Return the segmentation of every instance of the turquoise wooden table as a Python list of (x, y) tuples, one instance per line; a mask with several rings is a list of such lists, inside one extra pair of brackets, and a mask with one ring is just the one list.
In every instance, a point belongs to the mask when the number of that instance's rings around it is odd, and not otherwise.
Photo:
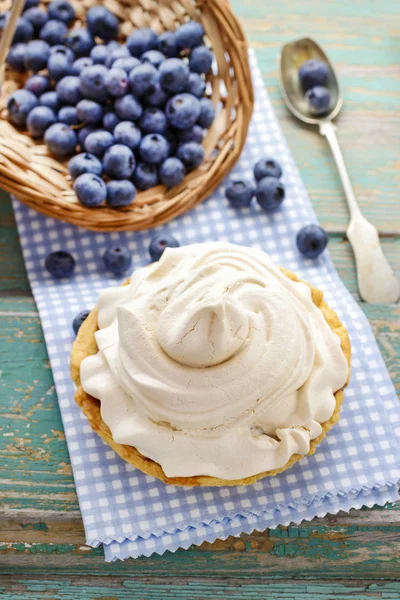
[[(381, 509), (354, 511), (277, 529), (155, 557), (105, 565), (102, 550), (85, 546), (83, 529), (50, 367), (37, 311), (30, 293), (9, 198), (3, 193), (0, 206), (0, 597), (14, 600), (67, 599), (144, 599), (256, 599), (317, 600), (374, 598), (400, 600), (400, 507), (394, 505)], [(358, 299), (351, 251), (345, 237), (347, 214), (343, 195), (326, 142), (316, 132), (293, 121), (283, 106), (277, 83), (277, 55), (282, 42), (311, 33), (325, 48), (336, 64), (343, 87), (345, 103), (339, 122), (339, 135), (359, 201), (367, 217), (380, 229), (385, 251), (398, 273), (400, 268), (399, 151), (400, 115), (400, 3), (396, 0), (324, 0), (268, 0), (233, 0), (233, 5), (246, 30), (251, 46), (255, 49), (267, 87), (322, 225), (330, 231), (330, 251), (342, 279)], [(361, 305), (370, 321), (394, 383), (400, 392), (400, 307)]]

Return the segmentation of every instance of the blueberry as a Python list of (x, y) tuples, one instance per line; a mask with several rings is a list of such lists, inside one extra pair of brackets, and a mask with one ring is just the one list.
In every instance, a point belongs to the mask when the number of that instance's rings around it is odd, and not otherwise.
[(72, 66), (72, 62), (66, 54), (58, 53), (50, 54), (47, 66), (50, 79), (57, 82), (67, 76), (72, 74), (73, 71)]
[(328, 234), (323, 228), (316, 224), (312, 224), (303, 227), (298, 233), (296, 237), (296, 244), (301, 254), (307, 258), (313, 259), (318, 257), (326, 248), (328, 241)]
[(128, 88), (128, 76), (125, 70), (112, 67), (108, 72), (105, 78), (105, 85), (107, 89), (111, 96), (117, 97), (121, 96), (125, 94)]
[(83, 69), (89, 66), (93, 66), (93, 60), (89, 57), (85, 56), (77, 59), (73, 62), (72, 66), (72, 70), (71, 74), (79, 76)]
[(66, 46), (61, 44), (57, 44), (50, 47), (50, 55), (59, 54), (66, 56), (70, 63), (72, 64), (75, 59), (75, 56), (72, 50)]
[(109, 111), (104, 114), (102, 122), (103, 126), (104, 129), (112, 133), (117, 125), (121, 122), (121, 120), (114, 112), (110, 111)]
[(24, 7), (24, 11), (28, 10), (30, 8), (35, 7), (39, 5), (40, 0), (25, 0)]
[(95, 156), (86, 152), (76, 155), (69, 160), (68, 165), (68, 170), (70, 175), (72, 179), (75, 179), (81, 175), (85, 173), (90, 173), (101, 177), (103, 169), (102, 164), (99, 159)]
[(136, 188), (143, 191), (153, 187), (158, 184), (158, 172), (156, 166), (141, 162), (139, 162), (136, 167), (133, 178)]
[(121, 47), (122, 44), (115, 40), (113, 40), (109, 42), (108, 41), (107, 46), (108, 52), (110, 53), (114, 50), (120, 47)]
[(58, 95), (60, 102), (63, 103), (75, 105), (81, 100), (82, 96), (80, 89), (80, 81), (79, 77), (75, 76), (66, 76), (59, 81), (56, 86), (56, 91)]
[(202, 45), (203, 37), (205, 33), (204, 29), (201, 24), (195, 21), (189, 21), (178, 28), (175, 33), (176, 44), (179, 49), (190, 49)]
[(227, 185), (225, 192), (226, 197), (233, 208), (241, 208), (249, 206), (254, 195), (254, 189), (251, 185), (244, 181), (240, 180), (234, 180)]
[(34, 40), (29, 42), (26, 49), (25, 64), (27, 69), (35, 72), (39, 71), (45, 68), (47, 64), (50, 54), (50, 47), (48, 43), (42, 40)]
[(90, 52), (90, 57), (93, 61), (94, 64), (105, 64), (106, 60), (110, 53), (110, 52), (106, 45), (101, 45), (99, 44), (94, 46)]
[(58, 158), (62, 158), (71, 155), (75, 152), (77, 141), (76, 133), (66, 124), (62, 123), (56, 123), (50, 126), (46, 131), (44, 136), (44, 140), (50, 152)]
[(100, 130), (89, 134), (86, 138), (84, 144), (86, 151), (96, 156), (102, 157), (107, 149), (114, 144), (114, 137), (109, 131)]
[(139, 101), (133, 95), (127, 94), (127, 95), (117, 98), (114, 105), (115, 111), (118, 116), (123, 120), (130, 120), (134, 121), (140, 118), (143, 112), (143, 108)]
[(191, 142), (195, 142), (201, 144), (203, 140), (203, 129), (198, 125), (194, 125), (191, 129), (176, 130), (176, 136), (179, 143)]
[(89, 310), (84, 310), (80, 312), (74, 317), (72, 324), (72, 327), (75, 334), (76, 336), (82, 324), (87, 318), (89, 316), (90, 312)]
[(39, 99), (40, 105), (49, 107), (50, 108), (55, 111), (57, 111), (58, 110), (60, 105), (57, 93), (54, 91), (49, 91), (51, 92), (46, 92), (39, 97)]
[(178, 55), (178, 51), (176, 43), (176, 39), (175, 32), (170, 31), (166, 31), (160, 35), (158, 39), (158, 45), (157, 43), (158, 50), (168, 57), (174, 57)]
[(115, 208), (131, 205), (136, 195), (136, 191), (135, 187), (131, 181), (127, 180), (114, 180), (107, 183), (107, 204), (112, 207)]
[(24, 88), (28, 90), (36, 95), (37, 97), (46, 92), (50, 90), (50, 82), (48, 78), (42, 75), (33, 75), (26, 80)]
[(199, 126), (205, 129), (209, 128), (213, 122), (215, 118), (215, 110), (214, 106), (212, 102), (209, 98), (200, 98), (200, 114), (197, 122)]
[(126, 45), (121, 45), (116, 48), (110, 52), (106, 60), (105, 64), (109, 69), (118, 59), (123, 58), (132, 58)]
[(119, 24), (118, 18), (106, 8), (100, 5), (95, 5), (89, 9), (86, 15), (86, 21), (88, 29), (93, 37), (99, 37), (104, 40), (108, 41), (117, 38), (118, 34)]
[(94, 125), (86, 125), (81, 128), (77, 130), (78, 139), (79, 145), (83, 148), (84, 148), (84, 144), (86, 139), (89, 134), (99, 130), (99, 128)]
[(80, 125), (81, 121), (78, 115), (76, 107), (70, 106), (63, 106), (58, 112), (57, 117), (59, 121), (68, 125), (73, 126)]
[(164, 112), (157, 108), (152, 107), (144, 109), (142, 116), (139, 121), (139, 125), (141, 129), (144, 134), (153, 133), (157, 133), (164, 134), (167, 128), (167, 120)]
[(257, 201), (265, 211), (270, 212), (276, 210), (280, 206), (284, 199), (285, 195), (285, 190), (283, 185), (278, 178), (268, 176), (261, 179), (257, 182), (256, 191), (255, 193)]
[(196, 168), (203, 162), (204, 158), (204, 151), (203, 147), (199, 144), (195, 142), (186, 142), (188, 143), (181, 144), (178, 148), (176, 155), (183, 163), (188, 170), (191, 170)]
[(161, 257), (163, 253), (166, 248), (178, 248), (180, 245), (178, 241), (172, 235), (166, 234), (159, 234), (152, 239), (149, 246), (149, 253), (152, 261), (158, 261)]
[(152, 65), (148, 63), (144, 63), (146, 64), (141, 64), (133, 69), (129, 74), (129, 81), (130, 87), (132, 91), (135, 96), (139, 97), (152, 90), (155, 85), (159, 79), (159, 74), (156, 68)]
[(89, 54), (95, 43), (91, 35), (87, 29), (80, 27), (82, 28), (75, 29), (69, 32), (65, 39), (65, 44), (70, 48), (71, 48), (77, 57), (86, 56)]
[(53, 110), (45, 106), (37, 106), (30, 111), (27, 118), (27, 127), (33, 138), (41, 138), (48, 127), (56, 123), (57, 119), (55, 114)]
[(68, 33), (68, 29), (66, 25), (60, 21), (52, 19), (49, 19), (45, 24), (40, 31), (39, 35), (40, 39), (46, 42), (51, 46), (58, 45), (63, 43)]
[(115, 144), (106, 150), (103, 161), (104, 171), (111, 179), (116, 179), (121, 180), (126, 179), (130, 179), (135, 169), (135, 158), (131, 149), (126, 146), (119, 144)]
[[(24, 17), (20, 17), (17, 21), (17, 23), (12, 43), (13, 44), (24, 42), (27, 42), (31, 40), (34, 34), (34, 29), (32, 23)], [(8, 17), (6, 17), (6, 24), (8, 21)]]
[(327, 64), (317, 59), (311, 59), (302, 64), (298, 72), (300, 83), (304, 91), (306, 91), (315, 86), (320, 85), (325, 86), (328, 80), (329, 76), (329, 69)]
[(81, 121), (90, 124), (95, 124), (99, 123), (102, 119), (104, 112), (103, 106), (92, 100), (84, 99), (79, 101), (77, 105), (76, 104), (77, 113)]
[(188, 67), (184, 61), (178, 58), (168, 58), (160, 65), (159, 70), (160, 84), (162, 88), (170, 92), (174, 92), (174, 93), (183, 91), (187, 87), (190, 72)]
[(140, 57), (142, 62), (152, 64), (154, 67), (158, 68), (160, 65), (165, 59), (165, 55), (161, 52), (157, 50), (149, 50), (146, 52)]
[(115, 128), (113, 132), (115, 141), (117, 144), (121, 144), (127, 146), (133, 150), (138, 147), (142, 137), (141, 132), (138, 126), (134, 123), (130, 121), (121, 121)]
[(132, 56), (139, 58), (143, 54), (147, 51), (157, 48), (158, 41), (158, 37), (156, 33), (149, 28), (141, 28), (134, 31), (127, 39), (126, 43)]
[(185, 168), (182, 162), (178, 158), (174, 157), (169, 157), (161, 164), (159, 176), (162, 183), (168, 187), (173, 187), (181, 183), (185, 175)]
[(201, 107), (199, 100), (193, 95), (187, 93), (183, 93), (172, 97), (168, 102), (166, 106), (166, 116), (172, 126), (178, 129), (187, 129), (193, 127), (200, 115)]
[(331, 96), (330, 92), (327, 87), (321, 86), (316, 86), (306, 91), (305, 97), (308, 103), (310, 108), (310, 112), (314, 114), (319, 115), (325, 114), (328, 110), (331, 102)]
[(169, 97), (169, 95), (163, 90), (158, 82), (151, 86), (150, 90), (144, 94), (143, 98), (143, 102), (148, 105), (153, 107), (162, 108), (164, 107)]
[(38, 105), (38, 99), (33, 93), (27, 90), (21, 89), (12, 93), (8, 99), (7, 103), (8, 117), (11, 122), (12, 123), (17, 126), (24, 126), (28, 115), (31, 110)]
[(91, 208), (96, 207), (103, 203), (106, 198), (106, 185), (100, 177), (92, 173), (86, 173), (78, 176), (74, 183), (73, 187), (78, 200), (84, 205)]
[(52, 275), (57, 278), (64, 278), (71, 277), (75, 268), (76, 263), (74, 258), (69, 252), (63, 251), (56, 251), (51, 253), (46, 257), (45, 262), (45, 266), (48, 272)]
[(67, 25), (67, 26), (71, 26), (75, 19), (75, 11), (72, 5), (66, 0), (52, 0), (48, 6), (48, 14), (50, 19), (55, 19), (61, 21)]
[(85, 68), (80, 75), (80, 90), (84, 97), (100, 102), (106, 102), (109, 98), (109, 94), (105, 86), (105, 80), (108, 70), (104, 65), (97, 64), (86, 68)]
[(193, 49), (190, 55), (189, 63), (189, 67), (191, 71), (199, 74), (204, 73), (204, 74), (209, 72), (214, 58), (213, 54), (209, 48), (205, 46), (198, 46)]
[(113, 68), (123, 69), (124, 70), (129, 74), (131, 70), (140, 65), (140, 61), (136, 58), (131, 56), (127, 57), (121, 57), (116, 59), (112, 64)]
[(282, 175), (282, 169), (279, 163), (275, 160), (271, 158), (267, 157), (259, 160), (254, 166), (254, 176), (257, 181), (265, 177), (273, 177), (279, 179)]
[(47, 21), (49, 17), (47, 12), (36, 6), (37, 7), (32, 7), (24, 12), (24, 18), (30, 21), (34, 29), (37, 34)]
[(8, 53), (7, 58), (7, 63), (11, 69), (20, 72), (24, 72), (26, 69), (25, 64), (25, 60), (27, 45), (24, 43), (18, 43), (11, 47)]
[(165, 137), (158, 133), (155, 133), (144, 136), (142, 139), (139, 148), (139, 152), (142, 160), (150, 164), (158, 164), (167, 158), (169, 151), (169, 144)]
[(205, 92), (206, 88), (206, 84), (204, 79), (197, 73), (190, 73), (189, 76), (185, 91), (197, 97), (198, 98), (202, 98)]

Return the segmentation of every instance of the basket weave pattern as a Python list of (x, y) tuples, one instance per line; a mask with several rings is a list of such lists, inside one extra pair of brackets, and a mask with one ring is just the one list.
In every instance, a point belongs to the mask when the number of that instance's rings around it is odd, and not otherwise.
[[(188, 174), (180, 185), (170, 189), (160, 185), (139, 193), (131, 207), (116, 210), (105, 206), (89, 209), (78, 202), (67, 169), (67, 162), (62, 163), (50, 156), (43, 142), (35, 142), (26, 131), (17, 129), (7, 121), (6, 105), (8, 96), (22, 85), (25, 77), (12, 71), (6, 72), (0, 98), (0, 187), (15, 195), (27, 205), (47, 215), (96, 231), (115, 231), (148, 229), (162, 224), (191, 209), (207, 197), (217, 186), (237, 161), (244, 144), (253, 107), (253, 93), (246, 41), (241, 27), (232, 12), (228, 0), (137, 0), (105, 0), (101, 3), (121, 19), (120, 33), (125, 37), (138, 27), (149, 26), (158, 33), (167, 30), (174, 30), (188, 18), (201, 21), (206, 33), (206, 43), (211, 46), (216, 58), (217, 68), (208, 77), (211, 98), (217, 110), (217, 115), (204, 140), (205, 160), (196, 170)], [(98, 3), (92, 0), (72, 0), (78, 17), (75, 27), (79, 25), (89, 7)], [(11, 0), (0, 0), (0, 10), (9, 10)]]

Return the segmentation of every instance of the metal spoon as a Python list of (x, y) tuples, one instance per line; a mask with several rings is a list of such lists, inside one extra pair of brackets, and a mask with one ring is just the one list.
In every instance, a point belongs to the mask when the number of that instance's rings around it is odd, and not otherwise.
[[(321, 134), (325, 136), (331, 148), (341, 178), (347, 201), (350, 215), (350, 221), (347, 231), (347, 236), (351, 244), (355, 256), (359, 293), (363, 300), (370, 303), (382, 303), (387, 304), (396, 302), (400, 295), (400, 288), (399, 283), (382, 250), (377, 230), (362, 214), (355, 196), (335, 131), (336, 127), (332, 121), (338, 114), (343, 102), (338, 80), (332, 64), (320, 46), (313, 40), (309, 38), (303, 38), (284, 45), (280, 57), (280, 73), (281, 87), (284, 100), (289, 110), (299, 119), (306, 123), (318, 125)], [(327, 113), (321, 116), (316, 116), (311, 111), (308, 103), (300, 86), (298, 75), (299, 68), (307, 59), (316, 58), (326, 63), (329, 69), (329, 77), (327, 86), (331, 94), (331, 103)]]

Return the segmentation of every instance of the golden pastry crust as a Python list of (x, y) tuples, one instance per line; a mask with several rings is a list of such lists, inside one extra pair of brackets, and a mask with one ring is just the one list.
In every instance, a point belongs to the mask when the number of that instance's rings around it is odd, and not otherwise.
[[(101, 418), (100, 407), (100, 401), (91, 396), (84, 391), (80, 383), (80, 367), (82, 360), (86, 357), (97, 353), (98, 349), (94, 334), (98, 328), (97, 321), (97, 310), (95, 307), (81, 326), (72, 348), (71, 359), (71, 376), (77, 386), (75, 400), (87, 418), (93, 430), (124, 460), (145, 473), (161, 480), (166, 484), (182, 486), (224, 486), (249, 485), (264, 477), (276, 475), (288, 469), (304, 456), (295, 453), (285, 465), (275, 470), (260, 473), (253, 476), (238, 480), (225, 480), (211, 476), (167, 477), (158, 463), (144, 456), (135, 448), (131, 446), (115, 442), (108, 427)], [(336, 313), (324, 302), (322, 292), (309, 284), (311, 290), (313, 302), (322, 312), (326, 321), (334, 332), (339, 336), (342, 350), (348, 362), (349, 370), (347, 384), (350, 374), (351, 347), (347, 331), (340, 321)], [(309, 455), (313, 454), (319, 444), (340, 417), (340, 410), (344, 397), (343, 388), (335, 393), (336, 405), (333, 415), (329, 420), (322, 424), (322, 433), (318, 437), (311, 441)], [(289, 278), (295, 281), (301, 281), (291, 272), (283, 268), (282, 272)], [(127, 285), (127, 281), (122, 285)]]

